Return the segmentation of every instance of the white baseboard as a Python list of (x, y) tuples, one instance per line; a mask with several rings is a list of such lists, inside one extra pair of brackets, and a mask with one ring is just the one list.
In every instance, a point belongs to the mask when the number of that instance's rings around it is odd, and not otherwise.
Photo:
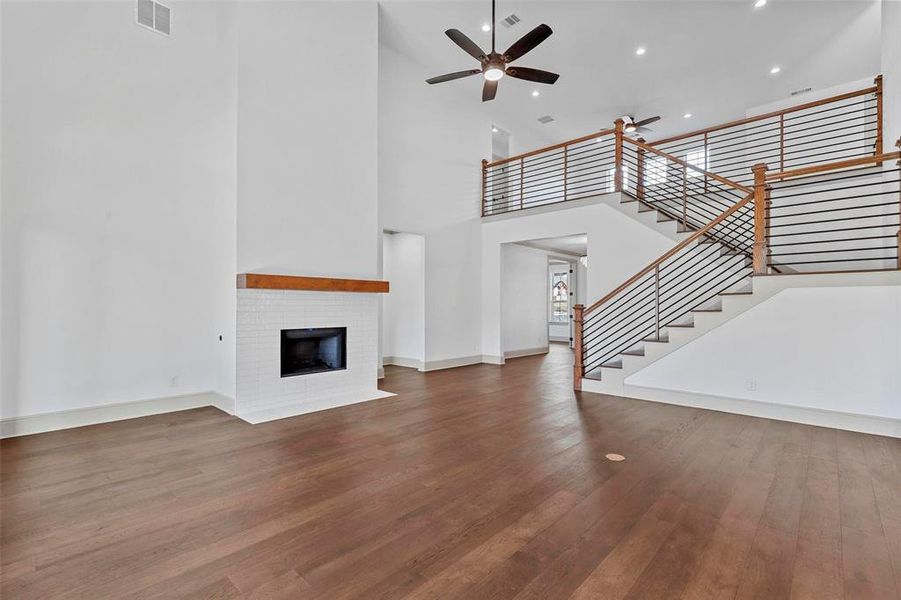
[(808, 407), (742, 399), (631, 385), (625, 385), (623, 395), (631, 398), (719, 411), (858, 432), (901, 438), (901, 420), (876, 416), (842, 412)]
[(234, 400), (215, 392), (200, 393), (149, 399), (33, 415), (0, 419), (0, 438), (13, 437), (110, 422), (146, 416), (209, 406), (213, 406), (230, 414), (234, 414)]
[(474, 355), (454, 358), (431, 361), (426, 361), (422, 370), (425, 372), (478, 364), (482, 362), (482, 355)]
[(503, 356), (489, 355), (481, 355), (481, 362), (485, 364), (504, 365), (505, 363), (505, 359)]
[(423, 361), (416, 359), (404, 357), (388, 356), (383, 357), (383, 365), (389, 365), (410, 368), (414, 368), (423, 371), (424, 369), (424, 365)]
[(546, 354), (550, 351), (548, 346), (542, 346), (542, 347), (513, 350), (504, 352), (504, 358), (506, 359), (530, 356), (542, 354)]
[(377, 379), (383, 379), (385, 376), (384, 366), (379, 366), (377, 369)]
[(392, 397), (397, 394), (376, 389), (373, 393), (365, 393), (352, 397), (341, 397), (325, 398), (314, 402), (294, 403), (256, 411), (246, 411), (236, 415), (243, 420), (252, 424), (256, 424), (316, 412), (333, 408)]

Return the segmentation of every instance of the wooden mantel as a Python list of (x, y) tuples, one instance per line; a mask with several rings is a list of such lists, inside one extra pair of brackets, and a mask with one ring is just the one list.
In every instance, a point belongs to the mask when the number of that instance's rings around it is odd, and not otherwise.
[(237, 274), (237, 289), (244, 289), (327, 291), (369, 293), (389, 293), (389, 281), (329, 278), (248, 273)]

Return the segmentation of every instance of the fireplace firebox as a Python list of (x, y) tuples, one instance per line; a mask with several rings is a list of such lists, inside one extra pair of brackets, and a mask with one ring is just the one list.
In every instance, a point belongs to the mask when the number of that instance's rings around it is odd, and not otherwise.
[(288, 377), (330, 371), (346, 369), (346, 327), (332, 327), (328, 328), (310, 328), (281, 330), (281, 377)]

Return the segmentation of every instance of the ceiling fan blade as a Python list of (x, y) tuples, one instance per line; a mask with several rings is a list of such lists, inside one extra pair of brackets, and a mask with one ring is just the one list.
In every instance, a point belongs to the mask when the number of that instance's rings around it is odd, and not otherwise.
[(498, 82), (497, 80), (493, 81), (486, 80), (483, 86), (482, 97), (482, 102), (494, 100), (497, 92)]
[(483, 62), (488, 59), (483, 51), (468, 37), (457, 29), (448, 29), (445, 33), (450, 39), (462, 49), (477, 60)]
[(636, 126), (640, 128), (640, 127), (653, 123), (657, 121), (662, 117), (659, 116), (656, 116), (645, 119), (644, 119), (635, 123)]
[(551, 28), (545, 24), (541, 24), (523, 36), (506, 50), (503, 55), (506, 62), (510, 62), (514, 61), (533, 49), (550, 36), (553, 32)]
[(515, 78), (547, 84), (554, 84), (560, 76), (558, 74), (538, 69), (523, 67), (511, 67), (507, 67), (506, 74)]
[(426, 80), (427, 84), (433, 84), (445, 82), (474, 75), (480, 73), (481, 69), (472, 69), (468, 70), (456, 72), (434, 77)]
[(642, 127), (640, 126), (636, 128), (634, 132), (637, 133), (642, 133), (651, 132), (654, 130), (653, 129), (646, 127)]

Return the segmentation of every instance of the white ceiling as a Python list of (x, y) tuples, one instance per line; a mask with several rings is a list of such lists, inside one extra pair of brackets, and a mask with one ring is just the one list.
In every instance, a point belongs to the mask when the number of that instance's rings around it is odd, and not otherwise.
[[(743, 117), (747, 108), (786, 98), (794, 90), (810, 87), (815, 90), (875, 75), (880, 65), (880, 0), (770, 0), (764, 8), (753, 9), (753, 0), (657, 1), (571, 1), (521, 0), (497, 3), (498, 20), (514, 11), (523, 21), (511, 29), (497, 26), (498, 52), (543, 21), (555, 31), (548, 40), (514, 64), (552, 70), (562, 75), (554, 87), (503, 78), (494, 107), (519, 126), (540, 128), (546, 138), (559, 141), (608, 127), (617, 116), (634, 113), (638, 118), (657, 114), (663, 117), (645, 137), (649, 140)], [(491, 34), (481, 32), (481, 24), (490, 20), (490, 2), (381, 0), (381, 42), (414, 60), (421, 68), (409, 76), (422, 81), (427, 77), (477, 66), (475, 61), (452, 43), (443, 33), (446, 28), (458, 28), (487, 50)], [(458, 98), (461, 91), (479, 105), (482, 79), (476, 76), (430, 87), (432, 93)], [(536, 118), (549, 113), (557, 120), (550, 125), (538, 125)], [(778, 77), (768, 74), (772, 65), (783, 67)], [(646, 46), (646, 55), (635, 56), (637, 46)], [(531, 90), (539, 89), (542, 95), (533, 99)], [(682, 118), (687, 111), (695, 116), (689, 120)]]
[(588, 252), (587, 241), (587, 234), (574, 235), (523, 241), (518, 243), (525, 246), (562, 254), (578, 257), (587, 256)]

